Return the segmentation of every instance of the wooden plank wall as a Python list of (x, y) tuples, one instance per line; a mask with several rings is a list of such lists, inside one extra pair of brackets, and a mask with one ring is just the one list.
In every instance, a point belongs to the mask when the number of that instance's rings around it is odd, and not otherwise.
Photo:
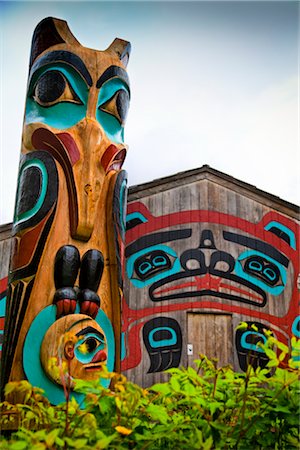
[[(199, 349), (199, 335), (206, 334), (202, 342), (208, 342), (211, 334), (216, 342), (214, 330), (218, 325), (220, 315), (229, 317), (232, 339), (218, 338), (218, 355), (226, 354), (236, 370), (245, 370), (251, 350), (254, 363), (265, 364), (264, 358), (256, 344), (264, 340), (263, 329), (271, 329), (278, 339), (287, 343), (293, 334), (299, 335), (297, 276), (299, 272), (299, 221), (295, 220), (296, 213), (281, 203), (253, 192), (246, 187), (239, 187), (212, 175), (177, 183), (175, 178), (164, 185), (153, 185), (129, 195), (128, 218), (129, 229), (126, 236), (125, 299), (122, 312), (124, 352), (122, 366), (124, 373), (131, 380), (145, 387), (165, 379), (164, 370), (171, 367), (185, 366), (198, 356), (194, 353), (188, 356), (187, 345), (194, 344), (194, 349)], [(188, 317), (190, 313), (206, 315), (206, 327), (200, 325), (198, 332), (188, 332)], [(241, 331), (235, 329), (241, 321), (248, 323), (249, 330)], [(256, 326), (256, 332), (250, 328), (253, 322)], [(208, 348), (203, 344), (201, 349), (204, 353)], [(203, 323), (203, 319), (199, 318), (198, 323)]]

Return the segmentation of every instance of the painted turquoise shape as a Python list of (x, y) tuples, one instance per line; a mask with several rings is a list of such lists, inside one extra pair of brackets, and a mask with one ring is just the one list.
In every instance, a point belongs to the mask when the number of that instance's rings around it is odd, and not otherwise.
[[(105, 348), (105, 343), (101, 338), (100, 340), (99, 336), (94, 333), (89, 333), (87, 334), (86, 334), (84, 339), (80, 339), (76, 342), (74, 350), (75, 357), (82, 363), (87, 364), (91, 362), (96, 353)], [(93, 338), (100, 343), (96, 349), (92, 352), (90, 353), (86, 353), (82, 352), (80, 346), (89, 338)]]
[(6, 296), (4, 297), (0, 300), (0, 317), (4, 317), (5, 316), (6, 306)]
[(98, 100), (96, 117), (98, 121), (103, 127), (105, 132), (109, 138), (113, 141), (117, 143), (124, 143), (124, 127), (115, 117), (110, 114), (105, 112), (100, 109), (105, 103), (112, 99), (117, 92), (121, 90), (125, 91), (129, 94), (126, 84), (122, 80), (115, 78), (108, 81), (104, 84), (100, 90)]
[(250, 343), (246, 341), (246, 338), (249, 336), (253, 336), (257, 337), (258, 336), (263, 340), (264, 344), (265, 344), (267, 340), (265, 336), (263, 334), (252, 331), (248, 331), (243, 334), (242, 333), (241, 341), (241, 345), (244, 349), (258, 351), (256, 352), (264, 353), (264, 350), (261, 348), (256, 344)]
[(32, 167), (36, 167), (41, 171), (42, 175), (41, 179), (42, 181), (42, 185), (40, 190), (40, 194), (34, 206), (29, 210), (19, 215), (15, 213), (14, 220), (14, 227), (21, 223), (28, 220), (36, 214), (40, 209), (45, 199), (48, 185), (48, 175), (47, 170), (45, 166), (41, 160), (37, 159), (31, 159), (23, 164), (20, 171), (18, 182), (17, 198), (18, 200), (19, 188), (19, 183), (23, 172), (28, 169)]
[[(175, 251), (167, 246), (161, 245), (155, 245), (157, 246), (152, 246), (142, 250), (136, 253), (128, 258), (126, 266), (127, 274), (132, 284), (138, 288), (142, 288), (154, 282), (162, 279), (167, 277), (172, 274), (178, 273), (181, 269), (180, 262)], [(172, 268), (168, 270), (165, 270), (146, 280), (141, 280), (133, 278), (134, 274), (134, 264), (137, 259), (141, 256), (155, 250), (163, 251), (174, 258), (175, 258)]]
[[(24, 371), (28, 380), (31, 384), (44, 390), (47, 397), (51, 403), (55, 405), (65, 401), (63, 388), (59, 386), (48, 378), (42, 367), (40, 359), (40, 350), (45, 334), (50, 326), (56, 321), (56, 306), (50, 305), (41, 311), (34, 319), (30, 327), (25, 340), (23, 352), (23, 365)], [(102, 310), (99, 311), (95, 320), (100, 325), (104, 332), (107, 340), (107, 347), (108, 351), (107, 366), (108, 371), (113, 371), (115, 362), (115, 342), (113, 330), (110, 320)], [(73, 391), (70, 398), (74, 397), (78, 403), (83, 402), (84, 395)], [(100, 382), (103, 387), (108, 388), (110, 380), (100, 378)], [(79, 313), (79, 309), (77, 306), (76, 313)]]
[(131, 213), (126, 216), (126, 222), (128, 222), (135, 219), (139, 219), (142, 223), (146, 223), (148, 221), (142, 213), (138, 212), (133, 212), (135, 213)]
[[(69, 128), (73, 126), (80, 121), (86, 116), (87, 103), (88, 99), (88, 88), (86, 84), (76, 71), (70, 67), (62, 63), (51, 66), (46, 66), (35, 72), (30, 81), (27, 100), (26, 104), (25, 123), (43, 123), (58, 129), (61, 130)], [(36, 83), (39, 77), (49, 71), (57, 71), (61, 72), (82, 103), (83, 104), (78, 104), (68, 101), (63, 101), (47, 107), (42, 106), (35, 102), (33, 95)]]
[(294, 321), (292, 325), (292, 333), (298, 338), (300, 338), (300, 329), (299, 331), (298, 327), (300, 320), (300, 316), (297, 316), (294, 320)]
[(275, 228), (274, 227), (279, 229), (289, 236), (290, 241), (290, 245), (295, 251), (296, 249), (296, 240), (295, 233), (287, 227), (276, 221), (273, 221), (269, 223), (264, 227), (268, 232), (271, 228)]
[[(273, 295), (275, 296), (281, 294), (285, 288), (287, 280), (287, 276), (286, 271), (277, 261), (269, 257), (264, 254), (257, 251), (253, 251), (249, 250), (241, 254), (238, 258), (235, 265), (235, 273), (242, 278), (247, 280)], [(279, 270), (282, 284), (278, 286), (273, 287), (263, 282), (263, 280), (257, 278), (251, 274), (244, 272), (241, 262), (245, 259), (255, 255), (259, 256), (270, 262), (276, 266)]]
[[(31, 78), (29, 86), (26, 104), (25, 121), (26, 124), (33, 123), (43, 123), (60, 130), (64, 130), (72, 127), (86, 117), (89, 89), (85, 82), (76, 71), (66, 64), (62, 62), (54, 65), (46, 65), (35, 72)], [(45, 107), (37, 103), (33, 98), (34, 90), (39, 77), (49, 71), (58, 71), (62, 73), (71, 87), (74, 91), (81, 102), (80, 104), (69, 101), (59, 101), (55, 104)], [(97, 105), (96, 118), (104, 130), (109, 139), (116, 143), (124, 143), (124, 126), (112, 115), (99, 109), (120, 90), (124, 90), (129, 93), (125, 83), (119, 79), (115, 78), (105, 83), (100, 90)]]
[[(152, 347), (152, 348), (156, 348), (168, 346), (176, 344), (177, 340), (177, 336), (175, 330), (169, 327), (158, 327), (154, 329), (149, 333), (149, 342)], [(168, 339), (158, 340), (160, 341), (154, 340), (154, 334), (160, 331), (168, 331), (171, 333), (172, 337)]]
[(125, 337), (125, 333), (123, 331), (121, 334), (121, 361), (123, 361), (125, 359), (126, 355)]

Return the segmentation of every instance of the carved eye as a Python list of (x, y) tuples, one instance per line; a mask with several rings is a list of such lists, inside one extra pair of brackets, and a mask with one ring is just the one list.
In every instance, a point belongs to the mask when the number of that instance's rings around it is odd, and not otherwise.
[(112, 115), (117, 118), (122, 126), (125, 122), (129, 106), (129, 96), (128, 92), (122, 89), (116, 92), (112, 98), (111, 98), (100, 106), (99, 109), (102, 111)]
[(37, 81), (35, 85), (33, 96), (34, 100), (40, 105), (46, 107), (51, 106), (59, 102), (69, 102), (79, 104), (83, 104), (79, 98), (64, 75), (58, 71), (48, 71), (41, 75)]

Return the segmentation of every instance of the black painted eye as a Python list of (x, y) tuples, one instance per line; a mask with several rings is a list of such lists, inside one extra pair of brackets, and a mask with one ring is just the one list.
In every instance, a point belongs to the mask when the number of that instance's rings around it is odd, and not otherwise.
[(269, 285), (274, 286), (282, 281), (279, 269), (276, 265), (265, 259), (257, 255), (258, 256), (253, 256), (249, 258), (245, 261), (244, 270), (245, 272), (255, 276), (259, 278)]
[(87, 347), (87, 349), (89, 353), (95, 350), (95, 349), (98, 345), (98, 341), (94, 338), (90, 337), (92, 338), (88, 338), (85, 342), (85, 343)]
[(127, 91), (121, 89), (115, 93), (113, 97), (99, 107), (100, 110), (107, 113), (112, 115), (117, 118), (122, 126), (125, 122), (129, 107), (129, 95)]
[(143, 280), (148, 278), (154, 275), (155, 273), (163, 271), (172, 267), (172, 263), (169, 256), (165, 252), (157, 250), (157, 251), (150, 252), (142, 256), (135, 261), (134, 266), (135, 271), (138, 277)]
[(35, 85), (33, 96), (34, 100), (39, 104), (44, 107), (51, 106), (59, 102), (66, 101), (75, 103), (82, 104), (82, 103), (72, 88), (70, 84), (62, 73), (58, 71), (48, 71), (41, 75), (37, 81)]

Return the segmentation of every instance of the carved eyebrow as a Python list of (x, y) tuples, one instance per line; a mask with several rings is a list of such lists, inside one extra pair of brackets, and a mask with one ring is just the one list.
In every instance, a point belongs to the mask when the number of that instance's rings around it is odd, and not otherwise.
[(77, 337), (87, 335), (85, 334), (91, 333), (95, 334), (102, 340), (104, 340), (104, 335), (101, 333), (96, 329), (90, 326), (89, 326), (76, 333), (76, 335)]
[(177, 230), (155, 233), (151, 234), (140, 238), (136, 241), (127, 247), (125, 251), (125, 256), (128, 257), (140, 250), (154, 245), (166, 242), (171, 241), (188, 238), (192, 235), (192, 229), (184, 229), (182, 230)]
[(225, 240), (230, 241), (261, 252), (276, 260), (280, 263), (287, 267), (288, 267), (289, 261), (282, 253), (272, 246), (262, 241), (255, 239), (242, 235), (225, 231), (223, 231), (223, 236)]
[(49, 52), (37, 60), (33, 65), (30, 71), (29, 82), (34, 72), (41, 67), (42, 67), (51, 63), (64, 63), (73, 67), (84, 79), (88, 85), (88, 86), (92, 86), (92, 80), (91, 76), (83, 62), (80, 57), (68, 51), (59, 50), (57, 51)]
[(104, 72), (99, 78), (96, 84), (96, 87), (99, 88), (107, 81), (112, 78), (118, 78), (122, 80), (127, 86), (129, 90), (129, 78), (126, 71), (120, 67), (112, 65), (112, 66), (108, 67)]

